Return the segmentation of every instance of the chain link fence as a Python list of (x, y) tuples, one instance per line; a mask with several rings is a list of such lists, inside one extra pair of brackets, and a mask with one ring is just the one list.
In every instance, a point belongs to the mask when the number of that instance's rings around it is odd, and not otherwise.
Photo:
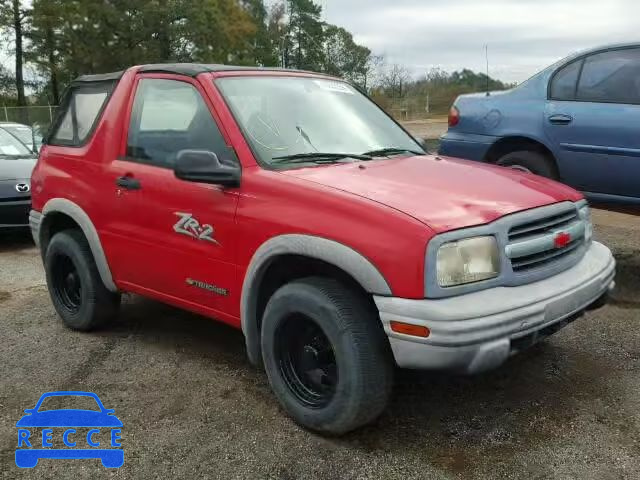
[(51, 124), (56, 112), (57, 106), (53, 105), (45, 105), (43, 106), (9, 107), (5, 106), (0, 107), (0, 122), (12, 122), (36, 127), (43, 135), (48, 129)]

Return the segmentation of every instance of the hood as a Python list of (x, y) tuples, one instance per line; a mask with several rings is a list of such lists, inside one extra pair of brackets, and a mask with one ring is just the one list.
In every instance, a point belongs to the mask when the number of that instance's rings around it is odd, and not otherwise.
[(30, 179), (32, 171), (36, 164), (37, 159), (28, 157), (22, 158), (4, 158), (0, 157), (0, 180), (26, 180)]
[(355, 194), (403, 212), (421, 221), (438, 233), (455, 229), (488, 223), (504, 215), (565, 200), (576, 201), (583, 197), (571, 188), (547, 179), (505, 168), (480, 163), (444, 157), (426, 156), (416, 156), (288, 170), (282, 173)]

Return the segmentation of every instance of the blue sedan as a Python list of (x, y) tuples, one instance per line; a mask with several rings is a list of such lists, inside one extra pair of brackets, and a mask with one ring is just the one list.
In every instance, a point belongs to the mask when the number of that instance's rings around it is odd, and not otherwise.
[(454, 102), (449, 115), (449, 129), (441, 139), (440, 154), (502, 165), (559, 180), (580, 190), (592, 201), (613, 204), (640, 205), (640, 44), (625, 44), (599, 48), (573, 55), (547, 68), (519, 86), (509, 91), (462, 95)]

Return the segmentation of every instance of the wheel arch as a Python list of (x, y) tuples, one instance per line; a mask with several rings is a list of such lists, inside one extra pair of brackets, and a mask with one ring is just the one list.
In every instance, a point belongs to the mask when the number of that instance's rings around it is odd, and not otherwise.
[(555, 166), (558, 170), (558, 163), (556, 158), (552, 151), (546, 143), (538, 139), (532, 137), (520, 135), (511, 135), (509, 136), (504, 136), (491, 145), (484, 158), (485, 162), (494, 164), (503, 156), (510, 153), (521, 150), (530, 150), (538, 152), (546, 156)]
[(109, 266), (96, 229), (87, 213), (75, 203), (67, 199), (55, 198), (48, 201), (43, 208), (37, 232), (37, 242), (40, 247), (43, 257), (46, 251), (47, 246), (52, 236), (59, 231), (69, 228), (77, 228), (82, 231), (89, 245), (100, 276), (106, 288), (114, 293), (118, 290), (113, 280)]
[(270, 239), (260, 246), (253, 255), (244, 278), (241, 297), (241, 325), (245, 338), (248, 356), (252, 364), (261, 366), (260, 331), (263, 310), (270, 296), (280, 286), (297, 278), (316, 275), (336, 277), (346, 284), (367, 294), (391, 295), (391, 290), (387, 281), (371, 261), (358, 252), (343, 244), (329, 239), (308, 235), (293, 234), (278, 236)]

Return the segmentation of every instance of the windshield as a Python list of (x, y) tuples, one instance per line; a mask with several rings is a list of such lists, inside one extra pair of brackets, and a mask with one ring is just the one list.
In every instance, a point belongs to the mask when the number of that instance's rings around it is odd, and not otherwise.
[(385, 149), (395, 149), (397, 154), (407, 151), (424, 152), (420, 145), (364, 95), (348, 84), (340, 81), (302, 77), (233, 77), (218, 79), (217, 84), (256, 155), (264, 164), (285, 164), (291, 156), (320, 153), (336, 156), (328, 161), (354, 160), (345, 155), (354, 155), (362, 157), (364, 153)]
[(24, 144), (11, 134), (4, 129), (0, 128), (0, 156), (29, 156), (33, 154)]
[(23, 143), (27, 145), (32, 143), (33, 141), (31, 128), (27, 126), (17, 125), (2, 125), (2, 128), (7, 131), (14, 136)]

